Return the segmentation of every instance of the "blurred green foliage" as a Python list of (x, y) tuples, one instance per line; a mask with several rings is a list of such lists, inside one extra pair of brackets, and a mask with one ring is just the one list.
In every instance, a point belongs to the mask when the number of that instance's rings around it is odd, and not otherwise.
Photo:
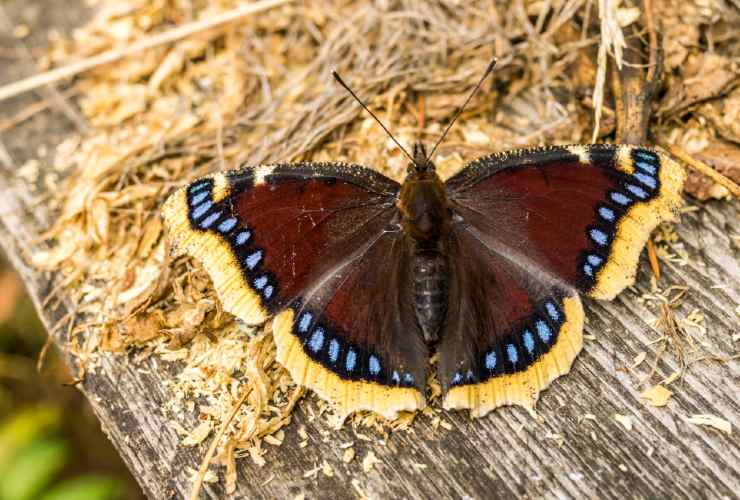
[(0, 500), (66, 499), (83, 500), (109, 500), (121, 498), (121, 482), (107, 475), (91, 474), (63, 480), (64, 470), (72, 459), (69, 440), (61, 437), (61, 415), (59, 409), (46, 405), (31, 407), (16, 411), (0, 424)]
[(44, 361), (40, 373), (36, 368), (37, 359), (46, 341), (46, 333), (20, 283), (0, 258), (0, 500), (110, 500), (143, 498), (140, 490), (108, 440), (103, 434), (95, 417), (81, 394), (76, 389), (64, 385), (72, 379), (63, 362), (51, 351)]

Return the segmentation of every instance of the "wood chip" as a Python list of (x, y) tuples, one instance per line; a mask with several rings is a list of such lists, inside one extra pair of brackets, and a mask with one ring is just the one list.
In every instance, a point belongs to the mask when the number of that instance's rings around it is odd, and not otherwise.
[(673, 393), (673, 392), (669, 390), (660, 384), (658, 384), (643, 391), (640, 395), (640, 397), (647, 400), (650, 405), (658, 407), (666, 406)]
[(363, 471), (367, 473), (372, 470), (375, 465), (382, 462), (380, 461), (371, 449), (364, 458), (362, 462)]
[(350, 463), (354, 458), (356, 454), (354, 448), (346, 448), (343, 454), (342, 461), (345, 463)]
[(632, 431), (633, 427), (633, 424), (631, 416), (627, 415), (615, 414), (614, 419), (619, 423), (628, 431)]
[(323, 466), (322, 467), (322, 473), (327, 477), (333, 477), (334, 475), (334, 470), (332, 466), (327, 462), (324, 462)]

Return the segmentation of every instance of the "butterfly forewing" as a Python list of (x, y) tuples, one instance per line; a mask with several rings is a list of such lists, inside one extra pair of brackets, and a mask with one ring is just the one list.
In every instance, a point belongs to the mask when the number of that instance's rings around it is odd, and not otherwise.
[(684, 176), (682, 168), (666, 157), (648, 149), (608, 145), (582, 145), (518, 151), (485, 157), (475, 161), (445, 183), (457, 212), (466, 222), (487, 234), (494, 235), (514, 252), (527, 256), (565, 282), (596, 298), (609, 299), (633, 282), (639, 255), (651, 230), (662, 220), (670, 219), (681, 201), (680, 192)]

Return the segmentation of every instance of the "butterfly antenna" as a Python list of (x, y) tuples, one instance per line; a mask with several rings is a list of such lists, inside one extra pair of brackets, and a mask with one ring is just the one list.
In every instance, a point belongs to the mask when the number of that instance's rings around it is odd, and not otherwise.
[(412, 163), (416, 163), (411, 155), (405, 150), (388, 129), (380, 120), (364, 103), (352, 90), (342, 79), (336, 71), (332, 69), (332, 75), (339, 84), (347, 90), (350, 94), (375, 120), (395, 143), (406, 156), (410, 159)]
[(471, 100), (481, 86), (483, 82), (496, 66), (498, 58), (494, 57), (487, 67), (484, 73), (461, 107), (457, 111), (453, 118), (436, 143), (428, 157), (430, 159), (432, 158), (437, 148), (444, 139), (452, 126)]

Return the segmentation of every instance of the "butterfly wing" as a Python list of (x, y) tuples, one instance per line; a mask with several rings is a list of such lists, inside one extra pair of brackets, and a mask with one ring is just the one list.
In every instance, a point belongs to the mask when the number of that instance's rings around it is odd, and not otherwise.
[(289, 308), (277, 315), (273, 327), (279, 359), (296, 381), (313, 389), (323, 398), (334, 402), (341, 416), (358, 410), (371, 410), (392, 419), (402, 410), (414, 410), (423, 407), (428, 352), (416, 322), (408, 288), (411, 282), (408, 253), (411, 247), (399, 228), (379, 235), (358, 252), (358, 256), (325, 275), (320, 286), (307, 292)]
[(445, 396), (444, 403), (445, 408), (470, 408), (474, 416), (480, 416), (497, 407), (511, 403), (533, 408), (538, 393), (557, 377), (568, 372), (582, 345), (583, 312), (577, 291), (530, 261), (519, 259), (509, 253), (507, 247), (472, 227), (458, 224), (450, 235), (449, 252), (450, 257), (449, 302), (446, 322), (440, 339), (438, 372)]
[[(423, 346), (413, 349), (398, 345), (401, 333), (413, 339), (415, 325), (404, 325), (405, 302), (387, 299), (387, 293), (401, 293), (404, 269), (403, 256), (407, 246), (397, 223), (396, 200), (400, 185), (375, 171), (352, 165), (307, 163), (301, 164), (265, 166), (215, 174), (196, 181), (170, 196), (162, 211), (177, 249), (200, 260), (210, 275), (225, 309), (249, 324), (257, 324), (276, 314), (273, 326), (279, 361), (285, 365), (298, 383), (304, 384), (338, 405), (343, 415), (358, 409), (371, 409), (387, 415), (421, 406), (426, 352)], [(391, 290), (379, 278), (381, 272), (390, 277)]]
[(448, 407), (468, 407), (479, 415), (505, 403), (532, 407), (539, 393), (556, 377), (567, 372), (580, 349), (583, 314), (577, 294), (579, 290), (595, 298), (610, 299), (634, 281), (639, 254), (651, 231), (660, 222), (671, 218), (681, 202), (681, 191), (685, 175), (679, 165), (655, 151), (627, 146), (594, 145), (525, 150), (478, 159), (446, 182), (457, 223), (450, 242), (450, 311), (440, 347), (440, 376)]
[(671, 219), (681, 203), (681, 194), (685, 173), (677, 163), (652, 150), (623, 145), (581, 145), (518, 151), (478, 159), (446, 182), (455, 209), (466, 222), (486, 234), (494, 235), (513, 252), (528, 256), (569, 284), (597, 299), (612, 299), (624, 288), (634, 282), (639, 254), (653, 229), (662, 221)]

